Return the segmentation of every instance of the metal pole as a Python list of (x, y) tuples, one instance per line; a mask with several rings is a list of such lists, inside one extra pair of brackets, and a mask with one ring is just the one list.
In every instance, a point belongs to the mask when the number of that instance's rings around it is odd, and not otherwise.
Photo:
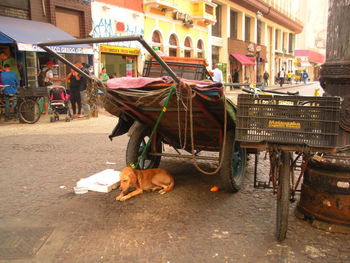
[(158, 55), (146, 42), (141, 35), (135, 35), (131, 36), (110, 37), (104, 38), (92, 38), (80, 39), (66, 40), (58, 41), (44, 42), (38, 43), (38, 46), (42, 48), (63, 62), (67, 63), (80, 73), (82, 72), (73, 65), (55, 52), (53, 51), (48, 51), (47, 47), (51, 46), (64, 45), (89, 44), (96, 43), (121, 42), (126, 41), (138, 41), (165, 69), (172, 79), (177, 83), (181, 82), (180, 81), (176, 74), (172, 70)]

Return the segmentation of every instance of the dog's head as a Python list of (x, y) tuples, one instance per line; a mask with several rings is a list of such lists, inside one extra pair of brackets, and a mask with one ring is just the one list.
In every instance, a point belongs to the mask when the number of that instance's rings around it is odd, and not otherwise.
[(120, 190), (123, 191), (123, 192), (128, 190), (131, 184), (136, 184), (136, 176), (132, 168), (128, 167), (126, 167), (121, 171), (120, 176)]

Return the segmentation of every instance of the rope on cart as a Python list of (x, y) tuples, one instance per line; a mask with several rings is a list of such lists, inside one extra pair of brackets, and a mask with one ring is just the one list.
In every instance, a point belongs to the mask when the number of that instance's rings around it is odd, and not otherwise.
[(174, 94), (176, 87), (176, 85), (172, 85), (170, 89), (169, 95), (167, 97), (163, 107), (158, 117), (151, 133), (149, 137), (149, 139), (140, 156), (139, 156), (136, 164), (133, 163), (129, 166), (133, 169), (137, 169), (139, 165), (139, 163), (147, 151), (152, 141), (153, 136), (156, 131), (163, 116), (167, 110), (167, 107), (173, 94)]
[[(193, 111), (192, 99), (191, 97), (189, 107), (190, 113), (190, 126), (191, 144), (191, 148), (192, 158), (195, 168), (200, 172), (207, 175), (212, 175), (216, 174), (220, 171), (224, 159), (224, 155), (226, 146), (227, 128), (227, 119), (226, 102), (226, 98), (223, 94), (222, 100), (223, 98), (224, 106), (224, 131), (223, 142), (222, 147), (220, 151), (220, 159), (218, 167), (212, 172), (208, 172), (199, 167), (198, 163), (195, 158), (194, 147), (193, 125)], [(192, 87), (189, 85), (186, 86), (189, 88), (189, 93), (192, 94)]]

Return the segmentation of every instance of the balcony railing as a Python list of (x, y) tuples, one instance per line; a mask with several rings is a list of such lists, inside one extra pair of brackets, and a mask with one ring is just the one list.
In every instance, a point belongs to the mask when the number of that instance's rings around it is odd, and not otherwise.
[(206, 1), (198, 1), (194, 3), (193, 4), (193, 19), (199, 21), (201, 21), (207, 24), (215, 24), (216, 22), (216, 17), (215, 13), (216, 7), (217, 5), (213, 3)]
[(178, 8), (175, 2), (177, 1), (173, 0), (144, 0), (144, 4), (146, 7), (150, 7), (160, 9), (164, 11), (173, 11), (178, 9)]

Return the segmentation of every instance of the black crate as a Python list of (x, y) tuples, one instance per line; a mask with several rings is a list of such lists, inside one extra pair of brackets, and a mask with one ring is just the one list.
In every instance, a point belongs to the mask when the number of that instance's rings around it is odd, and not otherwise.
[(19, 96), (22, 97), (43, 97), (48, 96), (48, 88), (46, 87), (21, 87), (20, 89)]
[(336, 146), (339, 125), (340, 97), (317, 97), (295, 96), (263, 95), (238, 94), (238, 105), (236, 135), (236, 140), (248, 143), (272, 143), (302, 145), (307, 145), (311, 147), (332, 148)]

